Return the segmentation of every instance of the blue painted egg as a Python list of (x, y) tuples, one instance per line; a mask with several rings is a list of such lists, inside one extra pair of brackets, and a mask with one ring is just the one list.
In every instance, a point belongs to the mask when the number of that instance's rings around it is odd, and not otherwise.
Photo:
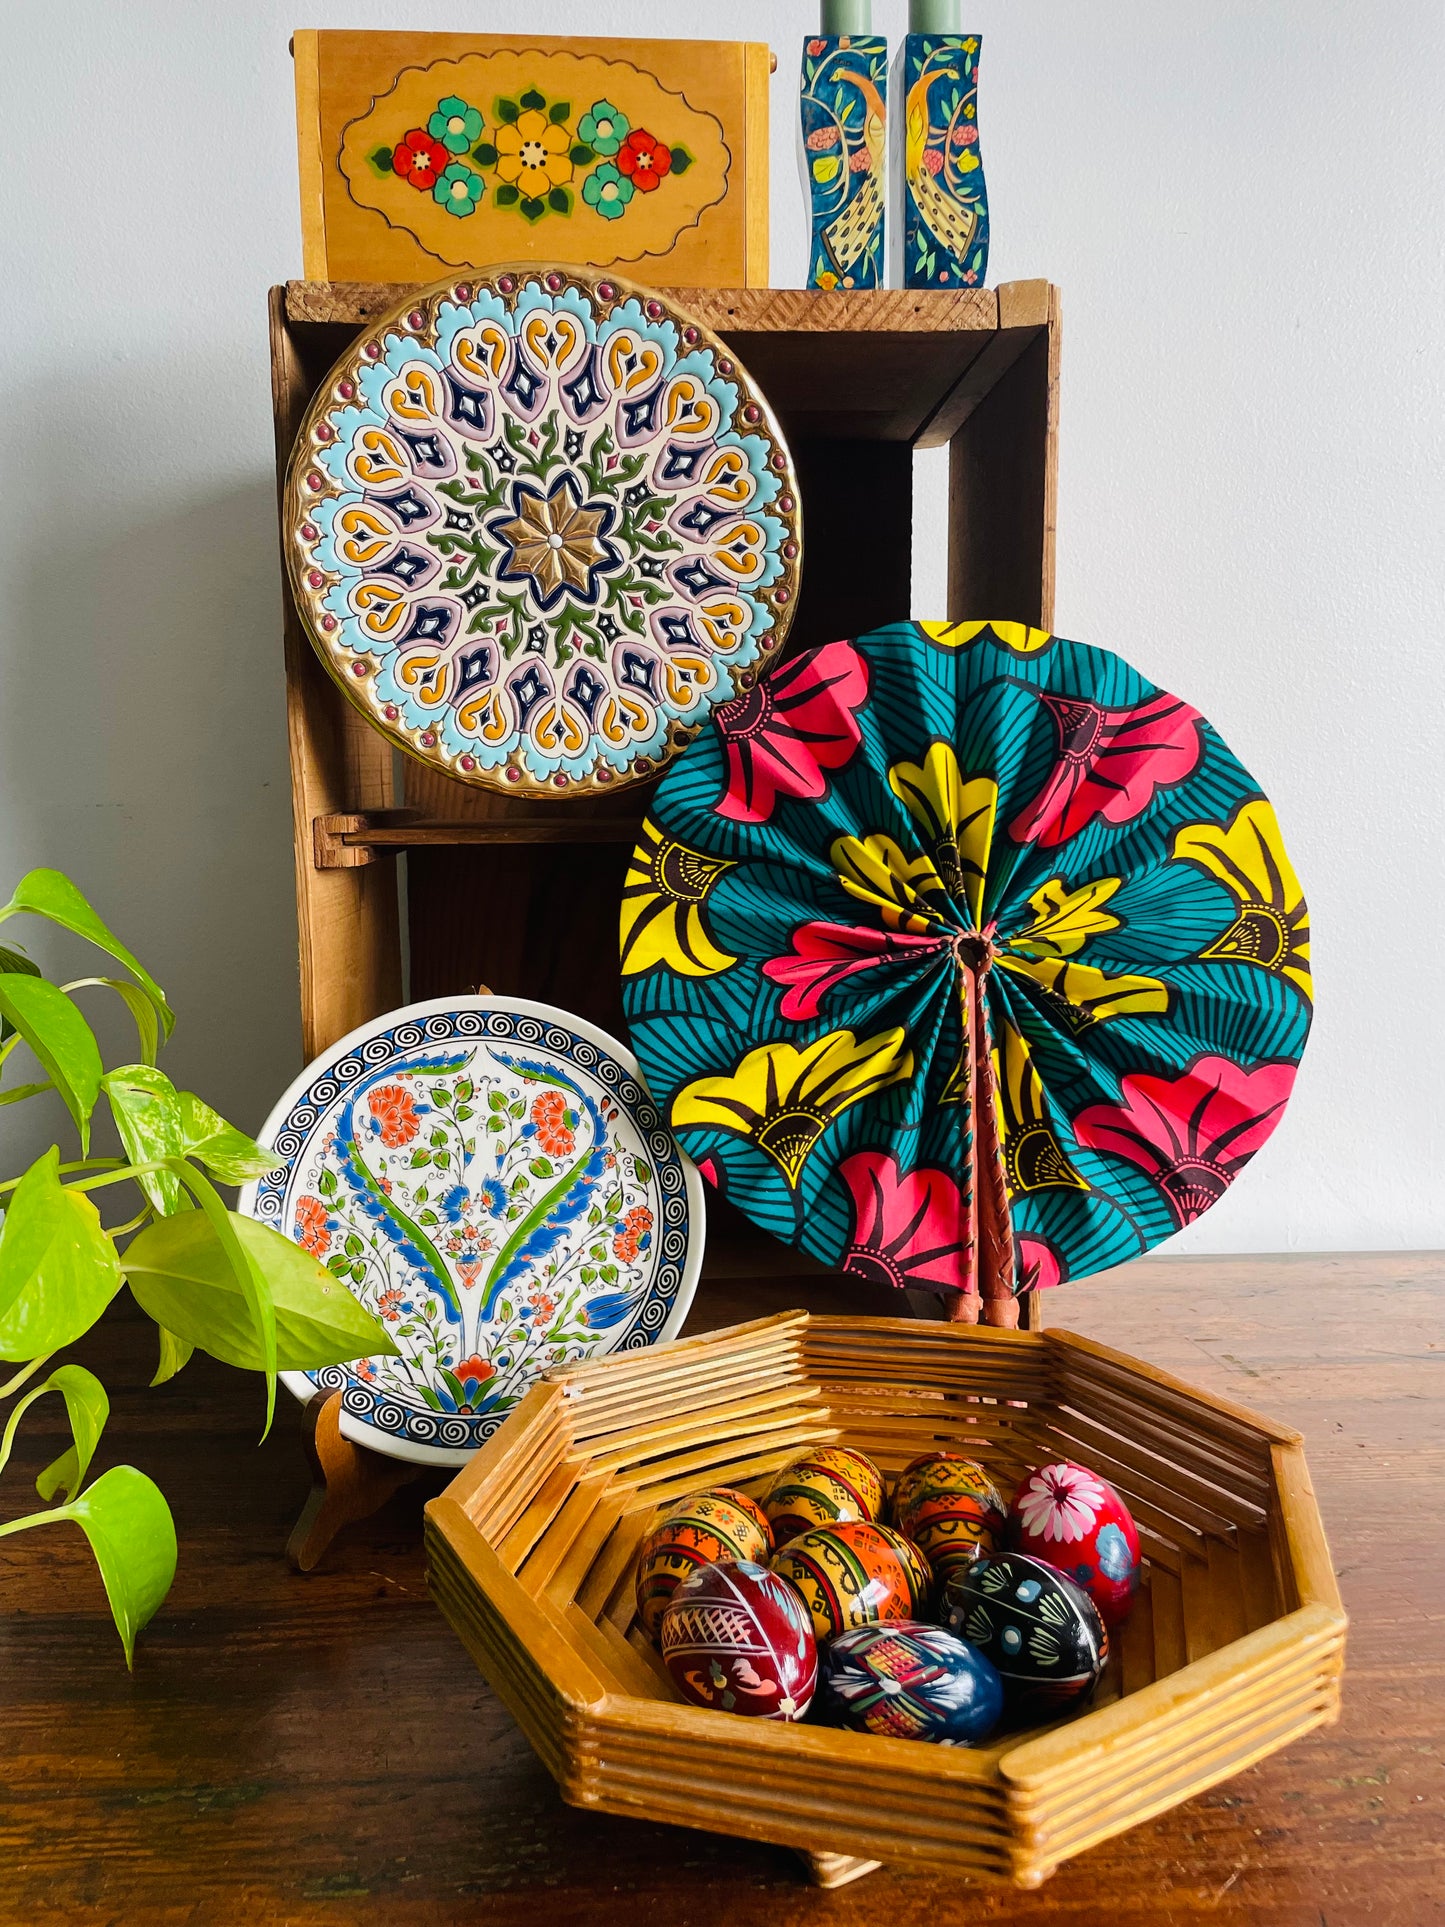
[(945, 1586), (943, 1620), (949, 1631), (984, 1653), (1000, 1674), (1010, 1723), (1038, 1723), (1057, 1718), (1084, 1700), (1096, 1685), (1108, 1657), (1108, 1635), (1094, 1602), (1082, 1588), (1052, 1565), (1023, 1553), (1005, 1553), (956, 1570)]
[(991, 1660), (942, 1629), (915, 1621), (897, 1621), (858, 1627), (832, 1640), (821, 1653), (818, 1704), (826, 1723), (873, 1734), (953, 1745), (971, 1745), (985, 1740), (1002, 1715), (1005, 1691)]

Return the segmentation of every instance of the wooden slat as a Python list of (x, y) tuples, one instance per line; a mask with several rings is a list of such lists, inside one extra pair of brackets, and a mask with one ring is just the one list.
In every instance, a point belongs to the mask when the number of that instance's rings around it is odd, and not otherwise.
[(1257, 1440), (1280, 1444), (1301, 1444), (1300, 1434), (1292, 1427), (1284, 1426), (1234, 1402), (1206, 1392), (1158, 1368), (1062, 1328), (1050, 1328), (1045, 1342), (1090, 1361), (1101, 1377), (1137, 1390), (1147, 1389), (1162, 1409), (1172, 1410), (1201, 1429), (1213, 1430), (1251, 1446)]

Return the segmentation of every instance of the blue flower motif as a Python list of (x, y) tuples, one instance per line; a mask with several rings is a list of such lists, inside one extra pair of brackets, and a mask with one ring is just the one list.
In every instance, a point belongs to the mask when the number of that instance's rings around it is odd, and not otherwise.
[(505, 1208), (506, 1202), (506, 1192), (499, 1179), (491, 1178), (483, 1181), (478, 1190), (478, 1198), (492, 1215), (500, 1215)]
[(1116, 1581), (1126, 1579), (1134, 1569), (1134, 1560), (1126, 1536), (1117, 1524), (1109, 1523), (1099, 1532), (1096, 1543), (1096, 1553), (1099, 1569), (1107, 1577)]
[(583, 1322), (592, 1330), (605, 1330), (616, 1326), (628, 1315), (635, 1301), (631, 1294), (620, 1292), (602, 1294), (589, 1302), (582, 1310)]
[(450, 1188), (438, 1201), (439, 1208), (449, 1222), (454, 1223), (459, 1222), (468, 1197), (468, 1192), (463, 1185), (458, 1184)]

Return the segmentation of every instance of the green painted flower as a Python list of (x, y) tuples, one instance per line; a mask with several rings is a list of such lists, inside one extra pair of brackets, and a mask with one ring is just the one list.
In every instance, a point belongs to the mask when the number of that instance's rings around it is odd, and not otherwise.
[(445, 168), (432, 188), (433, 198), (449, 213), (459, 217), (470, 215), (482, 197), (484, 184), (480, 176), (460, 163), (452, 163)]
[(623, 140), (630, 131), (630, 121), (607, 100), (594, 102), (588, 112), (582, 116), (578, 126), (578, 137), (599, 155), (611, 156), (617, 153)]
[(442, 98), (428, 120), (427, 131), (435, 139), (441, 141), (448, 151), (454, 154), (462, 154), (480, 136), (483, 126), (483, 117), (479, 111), (456, 95)]
[(593, 169), (582, 181), (583, 200), (604, 218), (615, 219), (621, 216), (634, 194), (634, 183), (609, 162), (604, 162)]

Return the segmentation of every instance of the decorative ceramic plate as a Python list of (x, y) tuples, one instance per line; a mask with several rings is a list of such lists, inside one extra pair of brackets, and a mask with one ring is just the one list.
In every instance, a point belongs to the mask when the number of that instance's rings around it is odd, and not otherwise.
[(702, 1256), (705, 1226), (700, 1181), (650, 1101), (631, 1054), (605, 1033), (560, 1010), (527, 1001), (481, 997), (436, 1000), (393, 1012), (355, 1030), (316, 1060), (279, 1102), (260, 1138), (281, 1160), (274, 1171), (242, 1192), (240, 1208), (307, 1247), (385, 1323), (401, 1352), (317, 1371), (283, 1373), (285, 1384), (304, 1401), (318, 1388), (343, 1392), (342, 1429), (350, 1438), (396, 1457), (460, 1464), (493, 1432), (541, 1370), (613, 1351), (643, 1348), (673, 1336), (687, 1314)]
[(320, 388), (297, 439), (286, 489), (286, 551), (297, 604), (324, 664), (366, 716), (405, 750), (463, 780), (524, 795), (592, 790), (651, 775), (693, 736), (715, 704), (742, 695), (784, 639), (797, 595), (801, 518), (789, 454), (769, 409), (724, 343), (667, 301), (611, 275), (523, 266), (441, 286), (402, 305), (357, 340)]

